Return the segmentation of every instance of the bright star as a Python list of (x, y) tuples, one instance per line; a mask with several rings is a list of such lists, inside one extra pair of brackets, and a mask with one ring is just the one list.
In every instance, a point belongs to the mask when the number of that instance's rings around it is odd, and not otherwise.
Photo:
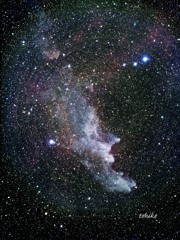
[(25, 46), (25, 41), (23, 39), (21, 42), (22, 46)]
[(150, 57), (146, 55), (145, 54), (142, 58), (142, 60), (144, 63), (148, 63), (146, 62), (150, 61)]
[(56, 144), (55, 140), (53, 139), (49, 139), (48, 143), (49, 143), (50, 146), (52, 146)]

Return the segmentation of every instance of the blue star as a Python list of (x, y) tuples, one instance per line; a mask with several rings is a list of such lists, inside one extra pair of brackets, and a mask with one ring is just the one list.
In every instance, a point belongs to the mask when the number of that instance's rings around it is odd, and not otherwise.
[(142, 58), (142, 62), (145, 63), (149, 62), (150, 61), (150, 57), (147, 55), (143, 55)]
[(54, 139), (50, 139), (49, 138), (48, 143), (50, 146), (54, 146), (56, 143)]

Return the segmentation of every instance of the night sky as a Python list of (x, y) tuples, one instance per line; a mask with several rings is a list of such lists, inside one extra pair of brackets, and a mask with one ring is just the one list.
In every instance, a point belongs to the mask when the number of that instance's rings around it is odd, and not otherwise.
[(16, 1), (4, 1), (2, 8), (2, 97), (1, 188), (1, 218), (0, 231), (2, 235), (1, 239), (81, 239), (92, 240), (96, 239), (125, 240), (155, 239), (172, 240), (178, 239), (179, 233), (178, 221), (179, 214), (178, 203), (180, 144), (180, 2), (176, 1), (111, 1), (40, 1), (36, 0)]

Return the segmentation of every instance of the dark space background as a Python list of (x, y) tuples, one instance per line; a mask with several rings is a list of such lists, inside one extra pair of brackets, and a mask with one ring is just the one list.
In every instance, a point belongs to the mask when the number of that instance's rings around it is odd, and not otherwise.
[[(1, 154), (1, 197), (0, 216), (1, 220), (0, 225), (1, 239), (99, 239), (125, 239), (129, 240), (150, 239), (179, 239), (179, 218), (178, 199), (179, 176), (180, 140), (180, 120), (179, 109), (175, 108), (175, 103), (180, 105), (180, 94), (179, 79), (180, 81), (179, 65), (177, 65), (176, 89), (170, 103), (164, 99), (160, 108), (166, 112), (173, 126), (169, 127), (159, 124), (159, 134), (163, 133), (172, 136), (172, 142), (165, 144), (166, 148), (165, 152), (167, 159), (172, 159), (165, 165), (156, 166), (157, 160), (152, 164), (152, 172), (149, 172), (150, 162), (145, 167), (145, 162), (140, 163), (135, 166), (130, 161), (131, 171), (135, 171), (139, 172), (143, 169), (142, 174), (154, 174), (151, 180), (146, 176), (143, 177), (137, 174), (136, 180), (143, 181), (143, 186), (146, 186), (147, 194), (142, 195), (143, 190), (137, 189), (136, 193), (132, 193), (130, 197), (126, 196), (105, 196), (111, 200), (108, 207), (101, 206), (101, 199), (99, 199), (99, 204), (95, 210), (71, 209), (58, 207), (46, 199), (43, 195), (39, 195), (36, 188), (32, 187), (27, 177), (23, 174), (14, 166), (12, 156), (7, 145), (7, 133), (10, 139), (11, 135), (6, 127), (6, 117), (7, 111), (5, 102), (8, 94), (2, 83), (2, 122), (1, 127), (2, 131)], [(54, 1), (46, 1), (29, 0), (25, 1), (5, 1), (1, 2), (1, 15), (3, 35), (1, 37), (3, 42), (2, 47), (2, 59), (6, 62), (7, 55), (7, 50), (13, 46), (12, 32), (21, 32), (22, 26), (28, 22), (31, 17), (31, 13), (40, 7), (46, 10), (54, 5)], [(163, 11), (168, 17), (171, 24), (175, 37), (180, 39), (180, 29), (179, 25), (180, 9), (180, 5), (179, 1), (152, 1), (141, 1), (157, 11)], [(75, 10), (79, 3), (75, 1), (59, 1), (60, 5), (66, 9), (70, 4)], [(153, 219), (139, 218), (139, 214), (152, 213), (157, 214), (157, 218)], [(126, 153), (129, 156), (136, 155), (137, 146), (132, 144)], [(161, 159), (160, 149), (155, 147), (152, 156)], [(7, 65), (4, 64), (2, 68), (2, 77), (5, 75)], [(109, 114), (107, 109), (102, 109), (107, 117), (107, 122)], [(139, 137), (138, 135), (134, 137), (137, 144)], [(149, 78), (153, 77), (154, 72), (149, 73)], [(79, 174), (83, 176), (83, 170), (79, 169)], [(107, 101), (113, 102), (113, 99), (106, 98)], [(128, 112), (125, 111), (126, 116), (128, 119)], [(162, 168), (162, 172), (158, 173), (160, 168)], [(177, 46), (177, 58), (179, 50)], [(154, 131), (158, 127), (154, 125)]]

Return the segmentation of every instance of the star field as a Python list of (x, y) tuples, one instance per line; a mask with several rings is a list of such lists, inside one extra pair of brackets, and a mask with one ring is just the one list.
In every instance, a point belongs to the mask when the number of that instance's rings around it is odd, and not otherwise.
[(81, 1), (74, 2), (48, 1), (26, 1), (18, 4), (12, 1), (12, 10), (6, 2), (3, 9), (3, 45), (2, 58), (3, 62), (2, 73), (2, 161), (2, 204), (1, 213), (3, 239), (178, 239), (178, 177), (180, 150), (180, 72), (179, 19), (178, 2), (160, 4), (158, 1)]

